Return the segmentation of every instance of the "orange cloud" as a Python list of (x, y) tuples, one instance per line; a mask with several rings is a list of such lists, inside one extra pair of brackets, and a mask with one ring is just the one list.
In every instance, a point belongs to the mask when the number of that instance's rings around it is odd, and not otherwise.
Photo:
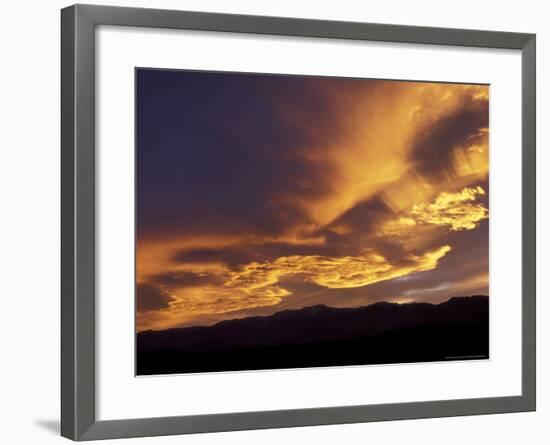
[[(315, 167), (323, 166), (323, 187), (329, 185), (328, 192), (304, 201), (296, 196), (277, 196), (278, 202), (298, 203), (311, 219), (304, 230), (326, 225), (356, 204), (379, 193), (388, 193), (387, 199), (402, 209), (430, 197), (439, 187), (440, 177), (436, 183), (418, 170), (416, 157), (417, 139), (426, 139), (427, 145), (441, 142), (449, 132), (453, 138), (448, 147), (442, 147), (437, 158), (446, 159), (452, 168), (446, 172), (448, 183), (458, 177), (482, 177), (488, 170), (488, 133), (486, 128), (471, 130), (467, 127), (464, 135), (457, 129), (456, 134), (442, 124), (452, 119), (461, 120), (460, 113), (464, 110), (485, 115), (489, 87), (478, 85), (402, 82), (372, 80), (365, 82), (355, 82), (345, 88), (326, 80), (318, 80), (318, 95), (331, 97), (331, 120), (319, 125), (317, 113), (297, 111), (291, 98), (290, 104), (280, 104), (282, 112), (291, 125), (319, 136), (315, 146), (306, 145), (294, 148), (294, 155)], [(310, 183), (306, 177), (300, 179), (306, 189), (320, 188), (320, 183)], [(432, 131), (437, 135), (430, 137)], [(476, 121), (470, 124), (475, 127)], [(445, 127), (438, 132), (440, 126)]]
[[(260, 263), (253, 262), (244, 266), (237, 271), (230, 272), (223, 286), (204, 286), (200, 288), (186, 289), (174, 292), (174, 300), (164, 312), (168, 326), (175, 323), (181, 323), (199, 314), (218, 314), (259, 307), (274, 306), (293, 293), (280, 282), (294, 276), (299, 276), (302, 280), (330, 289), (339, 289), (359, 287), (416, 273), (431, 270), (437, 267), (438, 261), (451, 251), (451, 246), (445, 245), (420, 255), (410, 255), (397, 264), (393, 264), (381, 255), (373, 252), (366, 252), (360, 256), (329, 257), (317, 256), (296, 256), (281, 257), (271, 262)], [(143, 314), (138, 320), (139, 329), (145, 329), (153, 321)], [(153, 324), (157, 327), (164, 325), (157, 321)]]
[[(388, 260), (378, 253), (368, 252), (360, 256), (327, 257), (319, 256), (297, 256), (281, 257), (270, 263), (253, 263), (246, 265), (243, 269), (233, 273), (230, 279), (226, 282), (225, 286), (239, 288), (254, 294), (261, 293), (263, 289), (267, 289), (269, 293), (276, 294), (274, 286), (283, 278), (293, 275), (298, 275), (303, 279), (327, 288), (345, 288), (360, 287), (409, 274), (415, 272), (430, 270), (436, 267), (438, 260), (451, 250), (450, 246), (445, 245), (435, 250), (427, 252), (423, 255), (417, 256), (412, 255), (404, 259), (405, 266), (391, 264)], [(288, 295), (282, 291), (281, 296)]]
[(480, 186), (473, 188), (465, 188), (461, 191), (457, 193), (442, 192), (433, 203), (423, 203), (415, 204), (411, 211), (411, 215), (417, 222), (449, 227), (453, 231), (465, 230), (470, 230), (475, 228), (481, 220), (488, 218), (488, 211), (482, 204), (475, 202), (478, 196), (485, 195), (485, 191)]
[(478, 197), (485, 195), (485, 191), (479, 186), (475, 187), (467, 187), (456, 193), (445, 192), (441, 192), (433, 202), (426, 203), (422, 202), (413, 205), (409, 212), (398, 218), (387, 221), (382, 228), (382, 233), (388, 235), (410, 235), (416, 230), (418, 225), (432, 225), (446, 227), (453, 231), (468, 230), (474, 229), (484, 219), (488, 218), (488, 211), (481, 203), (477, 202)]

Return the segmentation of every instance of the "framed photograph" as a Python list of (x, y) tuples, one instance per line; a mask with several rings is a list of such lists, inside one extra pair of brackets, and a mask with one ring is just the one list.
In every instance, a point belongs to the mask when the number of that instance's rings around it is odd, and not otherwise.
[(535, 35), (530, 34), (81, 5), (61, 11), (62, 99), (62, 436), (83, 440), (528, 411), (535, 410)]

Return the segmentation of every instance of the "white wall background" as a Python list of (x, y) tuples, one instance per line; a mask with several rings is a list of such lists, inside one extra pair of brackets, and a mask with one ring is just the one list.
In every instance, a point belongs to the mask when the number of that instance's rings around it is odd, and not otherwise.
[[(22, 2), (9, 2), (2, 5), (0, 92), (0, 312), (3, 316), (0, 322), (0, 441), (9, 444), (56, 444), (66, 440), (58, 437), (59, 407), (59, 34), (59, 9), (70, 3), (56, 0), (44, 1), (29, 0)], [(542, 229), (550, 220), (550, 203), (546, 196), (550, 191), (550, 177), (542, 177), (550, 162), (550, 155), (542, 148), (548, 145), (550, 132), (544, 124), (550, 117), (550, 88), (544, 76), (550, 60), (550, 15), (544, 2), (529, 0), (519, 2), (462, 0), (458, 2), (391, 0), (379, 2), (280, 0), (268, 2), (249, 0), (204, 0), (110, 1), (91, 3), (298, 17), (527, 32), (537, 32), (538, 55), (538, 343), (538, 412), (531, 413), (423, 420), (211, 434), (180, 437), (134, 439), (135, 444), (171, 444), (185, 442), (189, 444), (330, 443), (362, 444), (366, 442), (392, 444), (452, 444), (478, 443), (483, 440), (503, 445), (520, 443), (545, 444), (550, 441), (550, 389), (546, 379), (550, 355), (550, 306), (543, 300), (550, 286), (547, 270), (550, 266), (550, 238)]]

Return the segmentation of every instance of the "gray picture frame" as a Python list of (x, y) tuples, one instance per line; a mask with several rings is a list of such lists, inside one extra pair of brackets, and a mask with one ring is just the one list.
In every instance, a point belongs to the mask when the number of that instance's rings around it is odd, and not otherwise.
[[(84, 5), (76, 5), (61, 10), (61, 173), (62, 177), (61, 240), (61, 435), (74, 440), (86, 440), (302, 426), (529, 411), (535, 410), (536, 391), (535, 260), (536, 238), (535, 231), (536, 193), (535, 189), (536, 101), (535, 53), (536, 39), (534, 34), (422, 27), (194, 12)], [(97, 25), (110, 25), (278, 35), (473, 47), (516, 49), (521, 51), (522, 68), (522, 295), (513, 296), (522, 299), (522, 394), (516, 396), (320, 408), (97, 421), (95, 411), (95, 152), (94, 144), (95, 132), (95, 29)]]

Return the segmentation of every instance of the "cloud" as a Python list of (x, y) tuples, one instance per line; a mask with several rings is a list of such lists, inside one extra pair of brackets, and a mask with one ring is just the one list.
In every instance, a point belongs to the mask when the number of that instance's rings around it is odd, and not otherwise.
[(423, 203), (415, 204), (411, 211), (411, 215), (417, 222), (437, 225), (442, 226), (447, 226), (452, 230), (456, 231), (465, 229), (470, 230), (475, 228), (481, 220), (488, 218), (488, 210), (481, 204), (475, 202), (477, 197), (481, 195), (485, 195), (485, 191), (480, 186), (473, 188), (465, 188), (461, 191), (457, 193), (442, 192), (433, 203)]
[(446, 192), (441, 192), (433, 202), (427, 203), (422, 202), (413, 205), (409, 212), (395, 219), (387, 221), (382, 228), (382, 233), (388, 235), (409, 236), (418, 231), (420, 225), (431, 225), (445, 227), (453, 231), (468, 230), (475, 229), (481, 221), (488, 218), (488, 210), (482, 203), (476, 202), (479, 197), (485, 196), (485, 191), (481, 186), (467, 187), (456, 193)]
[[(137, 209), (138, 231), (141, 237), (173, 236), (184, 232), (190, 234), (233, 234), (280, 235), (311, 223), (307, 209), (289, 196), (300, 196), (303, 202), (316, 202), (332, 190), (325, 175), (332, 170), (322, 161), (323, 157), (310, 158), (307, 147), (318, 146), (322, 149), (321, 140), (337, 130), (338, 110), (333, 107), (330, 95), (322, 94), (305, 78), (150, 70), (139, 70), (137, 76), (138, 110), (137, 160), (139, 205)], [(301, 123), (289, 120), (276, 102), (281, 100), (301, 115), (315, 114), (316, 128), (309, 129)]]
[(408, 289), (402, 292), (402, 295), (407, 296), (416, 296), (425, 297), (430, 294), (436, 292), (440, 292), (440, 291), (449, 289), (453, 284), (448, 282), (444, 282), (429, 288), (420, 288)]
[(140, 70), (138, 74), (138, 146), (137, 153), (138, 185), (137, 228), (139, 237), (167, 237), (186, 233), (194, 236), (207, 234), (267, 237), (298, 236), (324, 227), (358, 203), (376, 195), (413, 170), (430, 177), (444, 170), (465, 172), (483, 164), (473, 147), (483, 148), (487, 135), (487, 100), (479, 93), (488, 87), (370, 80), (180, 72)]
[(431, 270), (437, 266), (437, 262), (452, 249), (446, 245), (420, 255), (411, 255), (403, 259), (400, 264), (392, 264), (385, 258), (376, 252), (366, 252), (360, 256), (350, 257), (296, 256), (280, 257), (271, 262), (261, 263), (251, 263), (232, 273), (223, 286), (241, 290), (248, 294), (256, 296), (265, 294), (275, 297), (284, 297), (290, 294), (288, 290), (277, 284), (284, 278), (290, 276), (299, 276), (302, 280), (311, 282), (323, 287), (339, 289), (359, 287), (417, 272)]
[(356, 237), (358, 233), (364, 233), (373, 231), (380, 222), (391, 216), (392, 211), (384, 201), (377, 195), (361, 201), (348, 209), (331, 222), (324, 227), (321, 233), (339, 235), (343, 236), (351, 234)]
[(168, 308), (170, 303), (174, 300), (174, 296), (169, 292), (160, 286), (150, 283), (138, 283), (136, 287), (136, 297), (137, 311), (143, 313), (143, 312), (154, 311)]
[[(417, 130), (413, 133), (409, 158), (418, 172), (429, 177), (436, 177), (457, 176), (457, 163), (460, 159), (457, 151), (467, 150), (471, 147), (487, 146), (488, 138), (489, 111), (487, 88), (478, 86), (454, 86), (436, 97), (430, 105), (419, 110), (415, 118)], [(485, 169), (488, 164), (484, 162)]]
[(175, 287), (192, 287), (210, 284), (221, 284), (223, 280), (218, 276), (213, 274), (201, 272), (196, 273), (188, 271), (175, 271), (171, 272), (165, 272), (151, 276), (150, 279), (154, 282), (164, 286)]
[(182, 249), (176, 252), (172, 257), (175, 262), (183, 264), (208, 264), (217, 263), (226, 265), (231, 268), (234, 268), (244, 264), (267, 261), (280, 256), (287, 255), (305, 255), (312, 252), (319, 252), (326, 251), (326, 246), (319, 243), (320, 242), (312, 238), (312, 241), (304, 240), (300, 243), (282, 242), (256, 242), (250, 241), (247, 243), (235, 244), (218, 248), (192, 248)]
[(179, 263), (188, 263), (192, 264), (197, 263), (213, 263), (236, 264), (246, 263), (252, 260), (252, 256), (248, 251), (230, 246), (231, 247), (219, 248), (199, 248), (183, 249), (177, 252), (173, 256), (173, 260)]
[[(419, 255), (410, 255), (399, 263), (393, 264), (377, 253), (367, 252), (360, 256), (350, 257), (298, 256), (280, 257), (271, 262), (247, 264), (236, 271), (230, 271), (222, 285), (212, 285), (208, 284), (190, 289), (187, 285), (175, 289), (173, 294), (164, 291), (159, 295), (159, 286), (148, 286), (146, 290), (161, 298), (161, 304), (152, 305), (152, 298), (145, 299), (149, 303), (147, 310), (161, 309), (170, 303), (170, 312), (161, 324), (158, 320), (154, 323), (158, 327), (165, 323), (168, 327), (180, 320), (188, 319), (201, 314), (220, 314), (257, 308), (275, 306), (292, 295), (292, 287), (286, 284), (297, 276), (301, 282), (314, 284), (316, 289), (345, 289), (361, 287), (415, 273), (433, 270), (444, 256), (451, 251), (451, 246), (445, 245)], [(152, 321), (143, 316), (138, 322), (142, 330)]]

